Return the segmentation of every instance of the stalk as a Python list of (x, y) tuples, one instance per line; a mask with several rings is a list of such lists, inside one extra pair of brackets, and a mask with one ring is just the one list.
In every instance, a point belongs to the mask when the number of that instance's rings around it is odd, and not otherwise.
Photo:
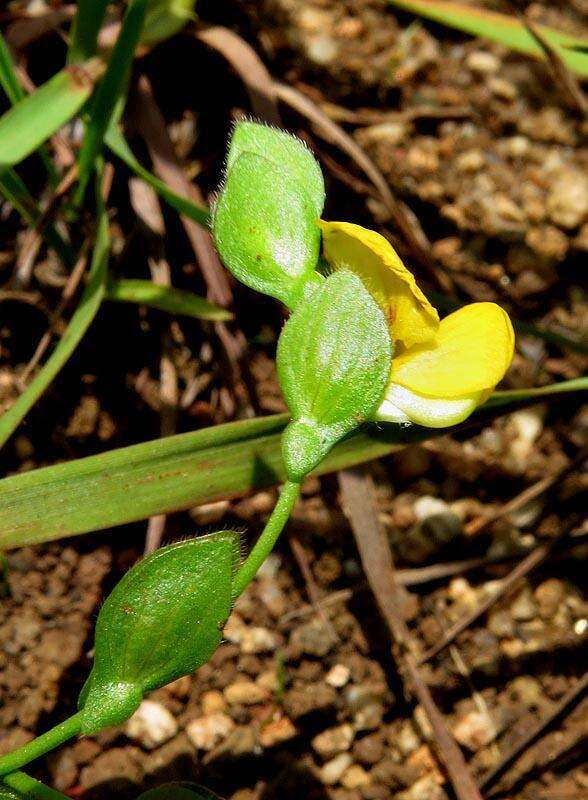
[(277, 503), (261, 535), (245, 561), (237, 573), (233, 582), (233, 595), (235, 599), (241, 594), (253, 579), (258, 570), (271, 551), (290, 516), (296, 501), (300, 494), (300, 484), (288, 481), (283, 486)]
[(51, 751), (78, 734), (81, 726), (82, 712), (78, 712), (66, 720), (22, 747), (0, 758), (0, 776), (4, 776), (17, 771), (27, 764)]

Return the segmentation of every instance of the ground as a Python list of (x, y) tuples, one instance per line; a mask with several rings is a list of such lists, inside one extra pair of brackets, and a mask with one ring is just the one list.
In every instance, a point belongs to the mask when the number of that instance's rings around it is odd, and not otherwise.
[[(374, 159), (396, 197), (411, 209), (430, 243), (433, 271), (418, 263), (382, 200), (340, 149), (314, 138), (328, 178), (327, 218), (359, 221), (391, 237), (426, 288), (467, 300), (496, 300), (516, 318), (580, 341), (588, 324), (583, 271), (588, 245), (588, 125), (546, 66), (492, 45), (394, 11), (384, 0), (273, 0), (213, 3), (202, 0), (199, 24), (226, 24), (252, 44), (275, 77), (308, 95)], [(409, 694), (361, 566), (335, 476), (308, 480), (288, 531), (252, 586), (241, 596), (225, 630), (225, 641), (207, 666), (150, 696), (128, 725), (65, 746), (34, 766), (33, 772), (72, 798), (130, 798), (166, 779), (195, 779), (230, 800), (385, 800), (442, 800), (453, 791), (435, 756), (435, 740), (423, 710)], [(553, 544), (545, 558), (444, 649), (423, 662), (422, 673), (477, 778), (481, 780), (584, 679), (588, 625), (585, 572), (586, 547), (578, 519), (587, 488), (579, 454), (586, 441), (587, 411), (575, 400), (524, 409), (475, 431), (414, 446), (368, 467), (377, 487), (378, 511), (391, 543), (402, 587), (403, 611), (420, 657), (437, 644), (451, 625), (479, 607), (531, 550)], [(106, 305), (75, 355), (2, 452), (5, 475), (158, 437), (166, 421), (181, 432), (251, 414), (283, 410), (272, 359), (282, 318), (277, 304), (232, 284), (236, 322), (230, 335), (246, 337), (245, 378), (236, 385), (213, 327), (131, 306)], [(59, 543), (9, 552), (0, 608), (0, 750), (7, 752), (71, 713), (92, 660), (92, 627), (102, 597), (144, 550), (146, 522)], [(187, 34), (143, 57), (136, 69), (149, 77), (188, 175), (210, 194), (218, 183), (231, 115), (251, 112), (240, 80), (219, 57)], [(6, 409), (19, 394), (20, 380), (67, 278), (60, 264), (43, 250), (29, 264), (20, 220), (4, 203), (0, 236), (2, 292), (0, 403)], [(204, 293), (203, 276), (174, 213), (149, 218), (153, 204), (118, 163), (111, 198), (116, 273), (148, 278), (148, 259), (170, 263), (173, 285)], [(588, 733), (588, 701), (580, 694), (489, 790), (511, 798), (551, 800), (588, 797), (588, 773), (582, 755)], [(276, 500), (273, 489), (241, 500), (218, 502), (167, 517), (166, 540), (234, 525), (252, 542)], [(522, 332), (505, 388), (527, 387), (580, 376), (587, 370), (585, 354)], [(22, 48), (22, 56), (37, 83), (48, 77), (63, 59), (63, 42), (55, 32)], [(575, 33), (587, 30), (585, 1), (531, 4), (533, 18)], [(162, 351), (175, 373), (178, 390), (171, 422), (160, 389)], [(496, 512), (524, 489), (552, 476), (552, 485), (504, 515)], [(284, 108), (284, 124), (309, 138), (312, 130), (304, 119)], [(9, 16), (27, 4), (12, 3), (2, 24), (15, 41), (18, 23)], [(130, 136), (137, 154), (149, 160), (142, 139)], [(26, 164), (31, 182), (39, 179), (37, 163)], [(177, 63), (190, 65), (178, 82)], [(573, 522), (575, 539), (563, 536)]]

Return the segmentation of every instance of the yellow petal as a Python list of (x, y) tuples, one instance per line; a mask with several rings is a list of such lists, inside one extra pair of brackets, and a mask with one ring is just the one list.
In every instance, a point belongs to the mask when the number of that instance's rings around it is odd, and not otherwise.
[(489, 390), (502, 380), (512, 360), (514, 349), (514, 333), (509, 317), (501, 307), (493, 303), (484, 302), (467, 305), (442, 320), (434, 342), (413, 347), (394, 359), (391, 374), (391, 385), (398, 384), (427, 397), (445, 399), (458, 398)]
[(323, 236), (323, 256), (333, 268), (346, 267), (360, 277), (374, 298), (384, 310), (390, 322), (393, 341), (401, 342), (408, 347), (415, 344), (432, 340), (439, 325), (439, 316), (417, 285), (413, 275), (404, 265), (389, 242), (380, 234), (351, 223), (319, 221)]
[(478, 392), (471, 395), (458, 398), (446, 399), (431, 398), (420, 395), (404, 387), (395, 384), (390, 387), (375, 416), (376, 420), (401, 423), (413, 423), (433, 428), (442, 428), (458, 424), (466, 419), (484, 399), (484, 392)]

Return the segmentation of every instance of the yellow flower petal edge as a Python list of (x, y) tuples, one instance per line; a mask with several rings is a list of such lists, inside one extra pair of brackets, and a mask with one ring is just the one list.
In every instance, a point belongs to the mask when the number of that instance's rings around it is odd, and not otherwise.
[(443, 399), (461, 398), (492, 389), (501, 381), (510, 365), (514, 354), (514, 332), (508, 314), (495, 303), (482, 302), (468, 305), (451, 314), (441, 321), (435, 340), (428, 344), (414, 346), (393, 360), (390, 386), (399, 385), (425, 397)]
[(390, 323), (392, 340), (401, 342), (407, 347), (434, 339), (439, 323), (439, 318), (436, 310), (429, 302), (417, 285), (413, 275), (405, 266), (389, 242), (381, 235), (356, 224), (344, 222), (327, 222), (320, 220), (319, 224), (323, 235), (323, 257), (335, 269), (342, 267), (349, 269), (360, 277), (374, 298), (383, 309)]

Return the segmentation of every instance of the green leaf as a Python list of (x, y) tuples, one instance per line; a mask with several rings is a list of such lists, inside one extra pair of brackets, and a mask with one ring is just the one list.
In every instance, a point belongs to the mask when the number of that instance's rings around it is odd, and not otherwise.
[(0, 447), (4, 444), (39, 398), (46, 390), (74, 352), (94, 318), (105, 295), (110, 243), (108, 220), (105, 210), (102, 206), (99, 210), (98, 226), (91, 267), (86, 288), (62, 338), (45, 364), (23, 393), (0, 418)]
[(17, 164), (36, 150), (44, 142), (80, 111), (92, 92), (95, 78), (103, 71), (99, 61), (91, 61), (84, 64), (69, 67), (58, 73), (34, 92), (18, 102), (0, 118), (0, 169)]
[(78, 186), (74, 200), (74, 206), (82, 202), (88, 182), (96, 164), (96, 160), (102, 149), (104, 138), (126, 86), (135, 51), (143, 26), (149, 0), (132, 0), (126, 11), (118, 38), (110, 57), (106, 71), (97, 89), (89, 109), (86, 131), (78, 159)]
[(195, 670), (209, 659), (221, 641), (221, 629), (230, 613), (233, 575), (239, 560), (239, 535), (233, 531), (224, 531), (164, 547), (137, 563), (116, 586), (103, 605), (96, 624), (94, 665), (81, 701), (82, 714), (81, 733), (93, 734), (104, 727), (119, 724), (128, 718), (137, 708), (143, 695)]
[(210, 221), (208, 210), (197, 205), (187, 198), (177, 194), (162, 181), (141, 165), (134, 155), (123, 136), (115, 125), (111, 125), (105, 137), (105, 143), (109, 149), (129, 167), (139, 177), (151, 186), (173, 209), (204, 226), (208, 226)]
[[(281, 437), (290, 415), (281, 414), (232, 423), (151, 441), (19, 474), (0, 480), (0, 548), (9, 549), (103, 529), (225, 498), (235, 497), (284, 482), (286, 475), (281, 453)], [(588, 377), (512, 394), (498, 392), (464, 424), (452, 429), (433, 430), (414, 426), (407, 430), (395, 425), (368, 426), (336, 446), (315, 472), (323, 474), (369, 461), (399, 451), (409, 443), (426, 441), (457, 430), (462, 431), (533, 402), (547, 401), (560, 395), (587, 394)]]
[(335, 443), (371, 417), (382, 400), (388, 382), (392, 360), (392, 345), (384, 313), (357, 276), (342, 268), (331, 275), (309, 295), (300, 301), (281, 333), (277, 353), (277, 367), (280, 384), (293, 421), (285, 432), (283, 450), (288, 477), (293, 481), (299, 481), (319, 464)]
[(146, 792), (139, 797), (138, 800), (221, 800), (217, 795), (205, 789), (194, 784), (186, 783), (170, 783)]
[(196, 18), (194, 11), (196, 0), (151, 0), (142, 36), (142, 41), (148, 44), (154, 44), (169, 38), (182, 30), (187, 23)]
[(242, 153), (229, 171), (213, 213), (213, 232), (217, 248), (224, 263), (238, 280), (257, 291), (275, 297), (290, 308), (294, 307), (309, 277), (313, 275), (320, 251), (320, 230), (317, 224), (317, 215), (308, 198), (301, 192), (296, 179), (265, 157), (252, 153)]
[(108, 0), (78, 0), (78, 9), (71, 28), (71, 40), (68, 50), (68, 65), (88, 59), (96, 54), (98, 35), (103, 22), (108, 4)]
[(301, 140), (283, 130), (266, 125), (247, 121), (241, 121), (235, 125), (227, 157), (227, 173), (231, 170), (241, 155), (249, 153), (269, 159), (277, 170), (285, 172), (292, 176), (301, 192), (308, 198), (315, 212), (317, 220), (322, 215), (325, 199), (325, 189), (323, 175), (319, 164), (310, 150)]
[(174, 314), (179, 314), (199, 319), (217, 321), (233, 319), (232, 313), (216, 305), (193, 293), (170, 287), (160, 286), (148, 280), (132, 279), (118, 279), (110, 282), (107, 291), (107, 299), (112, 301), (137, 303), (165, 311)]
[(25, 92), (17, 76), (12, 55), (5, 38), (0, 33), (0, 83), (11, 104), (13, 105), (25, 98)]
[[(497, 42), (518, 52), (546, 60), (546, 54), (535, 38), (517, 17), (505, 15), (497, 12), (449, 0), (387, 0), (394, 6), (467, 33)], [(542, 25), (537, 27), (545, 38), (556, 50), (568, 67), (583, 77), (588, 77), (588, 54), (581, 51), (588, 46), (588, 40), (567, 34)]]

